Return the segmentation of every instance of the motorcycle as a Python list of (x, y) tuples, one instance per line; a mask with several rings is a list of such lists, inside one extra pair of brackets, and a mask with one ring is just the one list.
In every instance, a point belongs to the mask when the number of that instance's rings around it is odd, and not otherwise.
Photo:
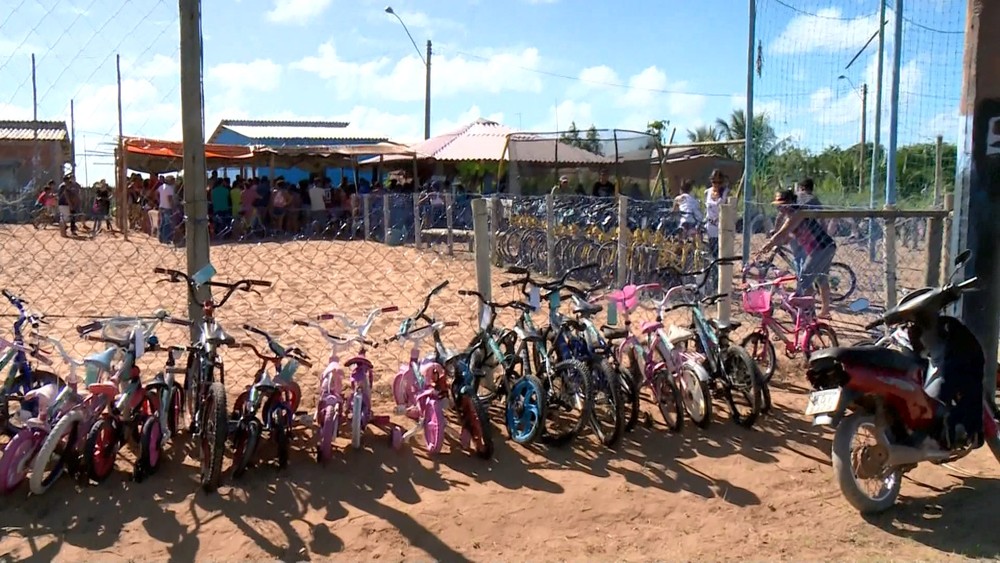
[[(903, 475), (925, 461), (940, 465), (960, 459), (986, 443), (1000, 462), (1000, 418), (992, 397), (984, 395), (982, 401), (983, 430), (963, 439), (951, 439), (946, 409), (925, 390), (925, 380), (937, 370), (933, 360), (922, 358), (910, 350), (902, 351), (887, 347), (870, 345), (822, 350), (811, 356), (807, 377), (814, 390), (810, 395), (805, 414), (813, 417), (813, 425), (827, 425), (835, 428), (831, 455), (834, 474), (842, 493), (848, 502), (863, 514), (880, 513), (892, 507), (899, 495)], [(956, 258), (956, 269), (944, 286), (928, 289), (892, 308), (866, 328), (870, 330), (880, 325), (890, 328), (902, 325), (921, 331), (937, 330), (941, 310), (975, 288), (976, 277), (960, 283), (952, 283), (954, 276), (970, 256), (967, 250)], [(957, 346), (946, 340), (947, 353), (967, 357), (971, 354), (984, 355), (981, 346), (972, 337), (970, 346)], [(866, 446), (853, 446), (854, 438), (863, 429), (874, 435), (874, 443)], [(866, 482), (875, 481), (878, 486), (869, 491)]]

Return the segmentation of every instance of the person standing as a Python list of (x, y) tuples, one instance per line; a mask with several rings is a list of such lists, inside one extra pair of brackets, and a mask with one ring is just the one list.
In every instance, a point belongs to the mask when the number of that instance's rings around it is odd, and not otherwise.
[[(710, 261), (719, 257), (719, 242), (721, 206), (729, 195), (725, 182), (725, 176), (718, 170), (714, 170), (710, 177), (711, 185), (705, 196), (705, 229), (707, 240), (707, 248)], [(718, 269), (714, 267), (711, 273), (713, 281)], [(715, 287), (714, 282), (711, 287)]]
[(165, 181), (157, 187), (159, 222), (159, 241), (163, 244), (171, 244), (173, 237), (173, 214), (176, 192), (172, 181)]
[(104, 222), (108, 231), (113, 232), (112, 222), (110, 217), (111, 205), (111, 191), (106, 181), (102, 179), (94, 186), (94, 203), (93, 207), (94, 217), (94, 224), (92, 229), (91, 238), (95, 238), (101, 229), (101, 223)]
[(601, 169), (599, 173), (599, 178), (597, 182), (595, 182), (592, 188), (592, 195), (595, 197), (611, 197), (615, 195), (616, 188), (614, 183), (609, 179), (609, 175), (607, 169)]
[(830, 283), (823, 283), (828, 276), (837, 248), (834, 240), (817, 219), (803, 217), (795, 212), (803, 208), (792, 189), (786, 189), (777, 191), (773, 202), (782, 218), (782, 225), (754, 257), (758, 260), (765, 252), (779, 245), (789, 236), (796, 241), (803, 251), (804, 259), (798, 278), (796, 295), (812, 295), (814, 286), (819, 286), (820, 298), (820, 308), (818, 316), (822, 318), (830, 318)]

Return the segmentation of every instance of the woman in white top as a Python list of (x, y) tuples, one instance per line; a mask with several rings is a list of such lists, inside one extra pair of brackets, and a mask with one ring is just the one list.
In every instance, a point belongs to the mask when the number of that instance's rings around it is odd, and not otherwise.
[(680, 223), (681, 227), (687, 229), (697, 227), (703, 220), (700, 204), (692, 194), (693, 188), (693, 183), (689, 180), (685, 180), (682, 184), (680, 189), (681, 193), (675, 199), (675, 209), (681, 213)]
[[(711, 186), (705, 196), (707, 248), (709, 259), (718, 258), (719, 247), (720, 207), (727, 196), (726, 176), (719, 170), (715, 168), (710, 175)], [(710, 282), (714, 288), (716, 269), (712, 270)]]

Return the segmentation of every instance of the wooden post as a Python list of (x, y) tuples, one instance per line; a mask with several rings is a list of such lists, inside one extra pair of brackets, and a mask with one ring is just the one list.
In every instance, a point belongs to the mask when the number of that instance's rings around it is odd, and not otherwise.
[(630, 233), (627, 222), (628, 212), (628, 197), (621, 195), (618, 198), (618, 240), (616, 282), (616, 287), (620, 288), (625, 286), (628, 282), (628, 251), (630, 240)]
[(70, 131), (71, 159), (70, 163), (72, 172), (75, 179), (76, 175), (76, 165), (75, 122), (75, 115), (74, 100), (70, 99)]
[(934, 195), (933, 204), (935, 208), (940, 208), (942, 203), (943, 179), (943, 137), (939, 134), (936, 139), (935, 161), (934, 178)]
[(547, 275), (551, 277), (555, 277), (556, 267), (555, 255), (554, 251), (555, 247), (555, 236), (554, 232), (555, 226), (555, 219), (554, 208), (555, 196), (550, 193), (546, 197), (546, 237)]
[(120, 54), (116, 54), (117, 92), (118, 142), (119, 165), (117, 170), (116, 189), (118, 216), (118, 226), (124, 237), (128, 241), (128, 198), (126, 182), (127, 172), (127, 151), (123, 133), (122, 79), (121, 75)]
[(415, 190), (413, 194), (413, 206), (414, 242), (414, 246), (418, 251), (421, 247), (422, 215), (421, 216), (420, 199), (421, 195), (415, 185)]
[[(197, 0), (179, 0), (181, 106), (183, 138), (183, 163), (185, 191), (187, 270), (190, 276), (209, 264), (208, 210), (206, 186), (206, 168), (203, 123), (201, 2)], [(191, 331), (193, 337), (200, 337), (199, 323), (202, 318), (202, 308), (195, 299), (189, 299), (189, 318), (194, 321)], [(202, 285), (196, 298), (203, 299), (210, 297), (209, 288)]]
[(927, 221), (927, 237), (926, 272), (925, 285), (931, 287), (938, 286), (939, 284), (942, 260), (943, 242), (943, 227), (944, 219), (940, 218), (929, 218)]
[[(896, 264), (897, 266), (895, 218), (890, 216), (885, 218), (884, 231), (885, 282), (885, 295), (886, 301), (885, 305), (886, 309), (893, 307), (897, 304), (897, 289)], [(894, 205), (885, 205), (885, 211), (894, 211)]]
[(941, 272), (948, 273), (951, 269), (951, 244), (953, 227), (954, 207), (954, 194), (945, 194), (943, 198), (944, 204), (944, 210), (948, 212), (948, 216), (942, 221), (942, 237), (944, 242), (941, 255)]
[[(35, 54), (31, 53), (31, 71), (33, 106), (33, 146), (32, 169), (32, 186), (34, 190), (39, 191), (40, 189), (41, 177), (39, 173), (40, 159), (40, 148), (38, 132), (39, 125), (38, 120), (38, 105), (37, 92), (36, 69)], [(60, 179), (62, 176), (62, 170), (60, 170)]]
[[(488, 300), (492, 300), (492, 288), (490, 254), (489, 215), (487, 201), (482, 198), (472, 200), (474, 248), (475, 263), (477, 284), (477, 290)], [(483, 306), (480, 302), (478, 318), (482, 318)]]
[(447, 249), (446, 252), (449, 257), (454, 254), (454, 235), (453, 231), (454, 223), (454, 198), (452, 193), (444, 193), (446, 212)]
[(364, 236), (364, 240), (369, 240), (371, 230), (370, 225), (371, 198), (371, 194), (362, 194), (362, 205)]
[(391, 216), (390, 212), (391, 198), (392, 194), (387, 191), (383, 190), (382, 202), (383, 242), (384, 244), (388, 245), (390, 241), (390, 226)]
[[(718, 253), (718, 258), (734, 256), (735, 248), (736, 218), (736, 207), (728, 197), (726, 203), (720, 206)], [(718, 279), (717, 292), (728, 294), (733, 292), (733, 264), (727, 264), (718, 266)], [(717, 302), (717, 315), (719, 320), (724, 323), (728, 323), (731, 319), (731, 298), (724, 298)]]

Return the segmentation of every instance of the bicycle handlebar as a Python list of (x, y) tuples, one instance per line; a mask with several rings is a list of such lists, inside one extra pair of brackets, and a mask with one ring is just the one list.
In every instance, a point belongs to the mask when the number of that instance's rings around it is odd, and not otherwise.
[(403, 339), (412, 334), (434, 327), (438, 328), (451, 327), (456, 327), (460, 324), (456, 321), (447, 321), (445, 322), (433, 322), (421, 327), (411, 329), (404, 333), (398, 333), (386, 339), (385, 343), (389, 343), (394, 342), (400, 339)]
[(308, 367), (312, 367), (308, 354), (299, 348), (295, 347), (284, 348), (270, 335), (266, 332), (249, 324), (245, 324), (241, 327), (248, 332), (256, 334), (266, 339), (270, 349), (274, 356), (264, 356), (253, 344), (247, 343), (237, 343), (231, 347), (248, 348), (253, 350), (257, 356), (263, 360), (280, 362), (280, 360), (287, 358), (291, 358), (296, 360)]
[(487, 300), (480, 292), (471, 290), (459, 290), (458, 293), (461, 296), (476, 296), (481, 303), (494, 310), (508, 308), (513, 308), (530, 312), (532, 310), (530, 306), (518, 300), (513, 300), (503, 303)]
[(530, 283), (542, 289), (550, 291), (557, 290), (566, 287), (567, 279), (573, 274), (578, 272), (595, 268), (600, 265), (597, 263), (589, 263), (568, 269), (560, 278), (549, 282), (540, 282), (532, 278), (529, 270), (525, 268), (515, 267), (508, 268), (506, 272), (518, 275), (523, 275), (524, 277), (511, 280), (502, 283), (500, 287), (505, 288), (517, 285), (522, 286), (522, 292), (526, 285)]
[[(210, 281), (204, 283), (203, 286), (223, 288), (227, 290), (222, 299), (213, 305), (217, 308), (221, 308), (238, 289), (247, 292), (251, 291), (253, 287), (273, 287), (272, 282), (254, 279), (242, 279), (235, 282), (230, 283)], [(198, 286), (192, 278), (183, 272), (176, 270), (157, 267), (153, 269), (155, 273), (169, 276), (169, 278), (161, 281), (166, 281), (170, 283), (178, 283), (182, 280), (186, 282), (191, 298), (200, 306), (204, 306), (207, 301), (202, 301), (197, 298), (196, 290)]]
[(341, 345), (346, 345), (352, 342), (357, 342), (369, 347), (378, 348), (378, 342), (368, 340), (359, 335), (343, 336), (330, 334), (326, 329), (317, 323), (311, 321), (299, 320), (293, 320), (294, 325), (313, 328), (320, 332), (320, 334), (332, 344)]
[(450, 282), (449, 280), (445, 280), (440, 284), (432, 289), (426, 296), (423, 302), (421, 309), (415, 314), (408, 318), (415, 320), (421, 318), (431, 324), (435, 321), (426, 315), (426, 311), (429, 306), (431, 298), (437, 294), (443, 289), (448, 286)]

